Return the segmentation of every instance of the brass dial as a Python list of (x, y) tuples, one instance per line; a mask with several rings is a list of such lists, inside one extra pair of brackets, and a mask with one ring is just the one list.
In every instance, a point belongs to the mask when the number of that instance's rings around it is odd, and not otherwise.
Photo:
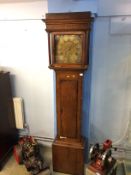
[(62, 35), (55, 35), (55, 59), (56, 63), (75, 64), (79, 64), (81, 63), (82, 53), (82, 35), (78, 34), (64, 34)]

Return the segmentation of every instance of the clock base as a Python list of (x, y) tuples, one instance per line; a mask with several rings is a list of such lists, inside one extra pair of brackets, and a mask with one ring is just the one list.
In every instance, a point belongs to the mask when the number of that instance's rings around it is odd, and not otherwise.
[(72, 139), (59, 139), (57, 138), (54, 142), (52, 147), (53, 157), (53, 170), (57, 172), (59, 172), (76, 175), (84, 175), (84, 140), (80, 141)]

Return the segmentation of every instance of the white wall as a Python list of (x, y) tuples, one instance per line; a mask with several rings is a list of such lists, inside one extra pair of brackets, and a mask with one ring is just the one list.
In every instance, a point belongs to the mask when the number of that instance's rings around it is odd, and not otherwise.
[(116, 17), (111, 17), (110, 20), (110, 32), (111, 34), (120, 35), (128, 35), (126, 34), (130, 35), (131, 33), (131, 16), (118, 16)]
[[(44, 13), (47, 12), (47, 1), (38, 1), (36, 2), (18, 3), (4, 4), (0, 4), (0, 11), (1, 15), (0, 28), (0, 66), (7, 70), (11, 72), (14, 95), (22, 97), (24, 99), (25, 113), (26, 120), (30, 128), (31, 134), (41, 136), (50, 137), (54, 137), (54, 98), (53, 77), (53, 71), (48, 69), (48, 51), (47, 34), (45, 31), (45, 25), (40, 18), (43, 18)], [(12, 16), (11, 15), (10, 11), (13, 11)], [(5, 20), (6, 17), (9, 20)]]
[(13, 20), (22, 19), (40, 19), (44, 18), (45, 14), (46, 11), (47, 13), (47, 1), (45, 0), (26, 0), (28, 1), (22, 0), (9, 0), (4, 1), (0, 0), (0, 20), (8, 20), (15, 19)]

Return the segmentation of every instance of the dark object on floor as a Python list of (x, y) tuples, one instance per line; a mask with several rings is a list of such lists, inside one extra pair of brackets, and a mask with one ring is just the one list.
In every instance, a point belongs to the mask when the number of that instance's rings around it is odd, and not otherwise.
[(103, 145), (102, 149), (98, 143), (94, 145), (90, 148), (90, 162), (88, 166), (88, 169), (92, 170), (91, 171), (100, 175), (116, 175), (117, 164), (115, 159), (112, 156), (111, 148), (112, 146), (112, 141), (110, 140), (106, 140), (103, 144)]
[(14, 146), (14, 155), (16, 160), (18, 164), (20, 164), (24, 163), (24, 164), (26, 167), (27, 171), (30, 171), (32, 175), (35, 175), (44, 170), (49, 168), (49, 166), (47, 166), (47, 165), (43, 160), (40, 155), (39, 146), (35, 139), (33, 137), (27, 136), (22, 138), (21, 138), (18, 143), (18, 144)]
[(2, 168), (5, 163), (5, 162), (8, 158), (9, 154), (12, 149), (13, 145), (17, 143), (18, 139), (18, 133), (15, 124), (15, 120), (13, 104), (12, 91), (11, 89), (10, 76), (9, 72), (6, 72), (0, 71), (0, 169)]

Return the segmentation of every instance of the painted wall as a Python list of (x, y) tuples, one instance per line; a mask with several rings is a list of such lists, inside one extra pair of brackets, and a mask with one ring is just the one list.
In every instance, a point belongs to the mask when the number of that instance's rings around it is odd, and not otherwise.
[[(55, 119), (55, 113), (54, 90), (53, 77), (54, 79), (53, 71), (48, 69), (48, 60), (47, 35), (44, 30), (45, 26), (41, 20), (47, 11), (49, 8), (49, 12), (89, 11), (89, 10), (96, 14), (97, 8), (103, 10), (100, 15), (104, 15), (104, 8), (108, 8), (106, 6), (102, 6), (103, 1), (91, 0), (73, 0), (66, 1), (62, 0), (48, 0), (48, 9), (47, 8), (47, 1), (26, 1), (14, 2), (10, 0), (10, 3), (0, 3), (0, 65), (12, 73), (12, 83), (14, 91), (14, 95), (23, 97), (25, 106), (25, 115), (32, 134), (41, 136), (54, 137)], [(130, 82), (131, 73), (130, 69), (131, 65), (131, 36), (126, 34), (124, 32), (118, 33), (118, 26), (113, 18), (108, 17), (109, 12), (106, 17), (97, 17), (94, 22), (92, 35), (91, 38), (91, 42), (90, 69), (85, 73), (84, 90), (84, 96), (83, 115), (84, 119), (83, 130), (82, 132), (84, 136), (88, 137), (90, 127), (91, 141), (102, 141), (106, 138), (110, 138), (114, 141), (118, 141), (124, 138), (130, 117), (131, 105), (131, 95), (130, 91), (131, 87), (131, 80)], [(122, 15), (120, 8), (121, 8), (121, 3), (117, 2), (117, 7)], [(112, 7), (116, 3), (112, 1)], [(126, 20), (127, 23), (131, 20)], [(114, 14), (112, 10), (111, 15)]]
[[(111, 18), (107, 16), (112, 15), (130, 15), (130, 11), (128, 9), (131, 9), (130, 3), (128, 3), (129, 6), (125, 10), (120, 7), (126, 1), (108, 1), (100, 0), (91, 2), (90, 0), (85, 1), (81, 0), (77, 1), (70, 0), (66, 1), (62, 0), (58, 0), (54, 2), (53, 0), (49, 0), (49, 12), (58, 12), (81, 11), (87, 11), (98, 12), (98, 17), (95, 18), (91, 40), (91, 45), (90, 66), (89, 70), (85, 73), (84, 90), (84, 98), (83, 115), (84, 119), (83, 128), (83, 135), (87, 137), (90, 135), (91, 142), (95, 142), (98, 141), (103, 142), (103, 140), (107, 138), (111, 138), (115, 143), (120, 143), (125, 137), (128, 126), (130, 116), (131, 106), (131, 83), (130, 79), (131, 73), (130, 69), (131, 65), (131, 36), (126, 34), (124, 28), (121, 34), (117, 31), (121, 25), (119, 21), (122, 20), (124, 26), (124, 23), (122, 19), (117, 20), (118, 25), (114, 21), (113, 17)], [(126, 26), (129, 20), (126, 20)], [(115, 33), (111, 32), (115, 29)], [(101, 15), (107, 17), (100, 17)], [(91, 89), (89, 88), (91, 83)], [(117, 5), (117, 9), (115, 8)]]
[[(95, 20), (94, 24), (93, 41), (93, 47), (92, 68), (91, 89), (90, 112), (90, 128), (91, 142), (102, 141), (107, 138), (111, 138), (115, 144), (125, 143), (129, 134), (129, 127), (131, 127), (131, 122), (129, 122), (131, 118), (131, 84), (130, 80), (131, 74), (131, 39), (130, 28), (131, 24), (130, 20), (131, 8), (131, 2), (122, 0), (120, 1), (108, 1), (98, 0), (98, 16)], [(131, 139), (130, 137), (128, 141)]]
[(97, 9), (97, 4), (96, 0), (70, 0), (65, 1), (63, 0), (48, 0), (48, 11), (51, 12), (69, 12), (84, 11), (93, 11), (91, 12), (96, 13)]
[(10, 20), (30, 19), (40, 19), (44, 18), (45, 12), (47, 12), (47, 1), (45, 0), (14, 0), (9, 0), (3, 1), (5, 0), (1, 0), (0, 3), (0, 20)]
[(23, 2), (16, 3), (18, 2), (13, 3), (13, 2), (5, 4), (4, 3), (0, 4), (0, 65), (2, 68), (11, 72), (13, 91), (14, 96), (22, 97), (24, 99), (25, 113), (26, 121), (29, 126), (31, 134), (41, 136), (50, 137), (54, 137), (54, 98), (53, 76), (53, 72), (48, 69), (48, 51), (47, 34), (45, 31), (45, 25), (41, 20), (47, 11), (47, 1), (38, 1), (28, 2), (21, 3)]
[(109, 17), (105, 18), (96, 18), (94, 29), (95, 28), (93, 35), (94, 35), (93, 55), (92, 66), (92, 77), (91, 100), (91, 108), (90, 112), (91, 126), (91, 138), (96, 141), (101, 141), (106, 138), (112, 138), (115, 142), (119, 143), (118, 141), (123, 139), (125, 135), (126, 130), (128, 126), (129, 117), (131, 117), (131, 80), (130, 82), (131, 74), (131, 35), (125, 35), (111, 34), (110, 29), (110, 18)]
[(101, 16), (105, 16), (120, 15), (131, 15), (131, 1), (129, 0), (114, 0), (116, 1), (112, 0), (98, 0), (98, 15)]
[[(84, 0), (80, 1), (76, 0), (70, 0), (66, 1), (62, 0), (58, 0), (52, 1), (54, 0), (49, 0), (48, 3), (48, 9), (49, 13), (67, 12), (71, 12), (88, 11), (93, 11), (91, 12), (96, 13), (97, 11), (97, 1), (95, 0)], [(83, 101), (82, 118), (82, 135), (87, 138), (89, 137), (89, 116), (90, 96), (91, 76), (91, 65), (87, 71), (86, 70), (84, 74), (83, 91)], [(90, 58), (92, 58), (92, 33), (91, 36)], [(90, 64), (92, 61), (93, 60), (90, 60)]]

